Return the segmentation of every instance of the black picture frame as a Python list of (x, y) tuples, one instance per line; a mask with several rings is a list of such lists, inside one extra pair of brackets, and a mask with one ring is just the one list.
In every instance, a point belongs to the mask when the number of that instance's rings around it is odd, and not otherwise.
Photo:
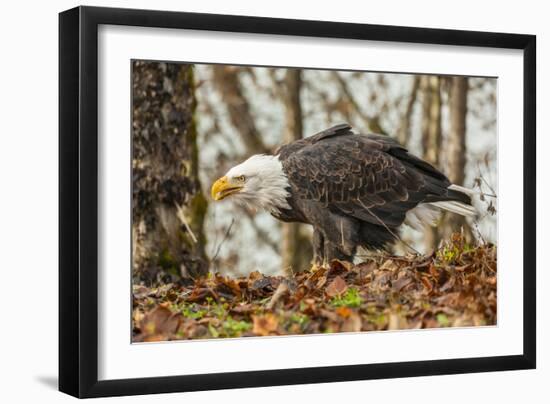
[[(536, 36), (528, 35), (344, 23), (160, 11), (83, 7), (78, 7), (59, 14), (59, 284), (59, 390), (77, 397), (96, 397), (313, 383), (524, 369), (534, 369), (536, 364), (536, 157)], [(98, 138), (98, 28), (100, 24), (201, 30), (400, 42), (516, 49), (523, 50), (524, 71), (523, 112), (524, 227), (523, 232), (523, 355), (506, 356), (290, 369), (98, 381)]]

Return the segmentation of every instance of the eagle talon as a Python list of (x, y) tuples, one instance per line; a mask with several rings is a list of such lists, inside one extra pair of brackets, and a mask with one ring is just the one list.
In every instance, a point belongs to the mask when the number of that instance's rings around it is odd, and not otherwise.
[(313, 263), (310, 269), (311, 272), (316, 272), (322, 269), (324, 269), (327, 267), (322, 264), (315, 262), (317, 263)]

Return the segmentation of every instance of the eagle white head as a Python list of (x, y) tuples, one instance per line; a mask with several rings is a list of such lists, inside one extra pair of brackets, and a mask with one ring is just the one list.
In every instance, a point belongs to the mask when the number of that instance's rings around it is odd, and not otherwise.
[(289, 196), (289, 182), (278, 156), (264, 155), (254, 155), (242, 163), (232, 168), (222, 177), (213, 184), (211, 191), (212, 198), (217, 201), (224, 199), (230, 196), (236, 201), (250, 207), (259, 209), (263, 209), (272, 213), (277, 213), (282, 209), (290, 209), (287, 200)]

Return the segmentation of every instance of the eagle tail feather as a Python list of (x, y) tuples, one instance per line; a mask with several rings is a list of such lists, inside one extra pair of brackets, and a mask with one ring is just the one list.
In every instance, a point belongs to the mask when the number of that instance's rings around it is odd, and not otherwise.
[(435, 206), (441, 209), (467, 217), (471, 217), (476, 216), (476, 209), (471, 205), (458, 201), (443, 201), (441, 202), (431, 202), (431, 205)]
[(457, 191), (465, 194), (470, 196), (470, 197), (478, 195), (480, 193), (470, 188), (469, 188), (454, 184), (453, 184), (448, 187), (449, 190)]

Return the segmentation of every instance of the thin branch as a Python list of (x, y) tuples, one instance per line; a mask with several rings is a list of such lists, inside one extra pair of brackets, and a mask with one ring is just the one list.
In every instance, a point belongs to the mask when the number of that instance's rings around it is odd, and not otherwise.
[(479, 179), (483, 181), (493, 194), (486, 194), (482, 192), (481, 186), (479, 186), (480, 190), (484, 196), (487, 196), (496, 198), (497, 196), (497, 194), (495, 190), (494, 189), (484, 177), (481, 171), (481, 168), (478, 161), (478, 163), (477, 166), (479, 175), (478, 176)]
[(357, 114), (361, 119), (368, 130), (372, 132), (382, 133), (386, 134), (386, 132), (381, 128), (379, 120), (375, 117), (368, 117), (366, 113), (364, 113), (359, 105), (347, 83), (337, 72), (332, 72), (332, 75), (335, 79), (343, 93), (350, 103), (352, 107)]
[(257, 235), (258, 239), (273, 249), (277, 254), (279, 251), (279, 245), (273, 242), (269, 237), (268, 233), (258, 225), (254, 219), (254, 216), (246, 209), (240, 206), (240, 209), (246, 216), (250, 221), (250, 223)]
[(182, 206), (180, 205), (176, 202), (175, 205), (177, 212), (177, 216), (178, 218), (185, 227), (191, 238), (194, 243), (197, 243), (198, 239), (197, 238), (190, 227), (185, 217), (185, 215)]
[(216, 250), (216, 252), (211, 260), (212, 261), (214, 262), (219, 254), (222, 246), (227, 239), (235, 221), (233, 218), (228, 228), (225, 233), (223, 238), (218, 246)]

